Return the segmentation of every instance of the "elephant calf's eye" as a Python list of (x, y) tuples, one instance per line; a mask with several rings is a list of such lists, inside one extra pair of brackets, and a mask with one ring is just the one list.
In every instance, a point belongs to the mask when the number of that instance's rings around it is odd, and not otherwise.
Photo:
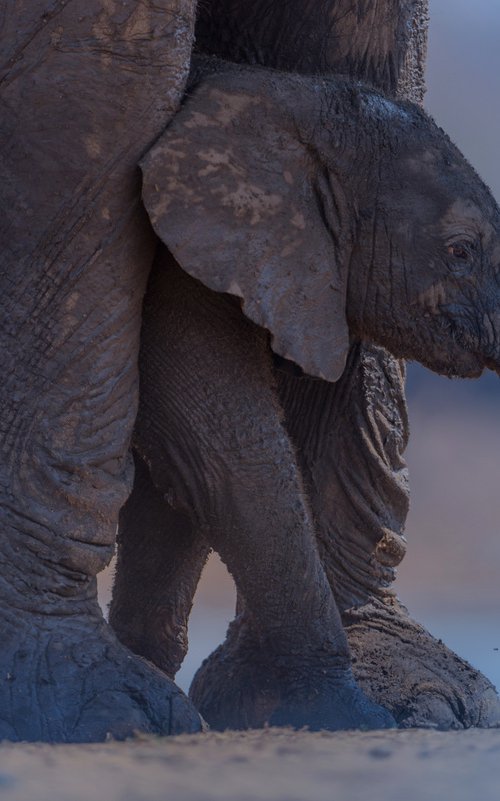
[(447, 250), (448, 254), (454, 258), (462, 261), (466, 261), (470, 260), (473, 254), (473, 248), (472, 244), (466, 243), (452, 243), (447, 246)]

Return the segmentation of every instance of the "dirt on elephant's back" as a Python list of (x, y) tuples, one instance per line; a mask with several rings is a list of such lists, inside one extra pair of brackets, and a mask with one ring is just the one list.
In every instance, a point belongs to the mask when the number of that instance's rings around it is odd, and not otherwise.
[(3, 801), (151, 801), (290, 801), (401, 801), (435, 801), (439, 799), (497, 801), (500, 797), (500, 730), (445, 733), (413, 730), (369, 733), (312, 733), (270, 729), (243, 733), (211, 734), (170, 738), (143, 738), (128, 742), (78, 746), (20, 745), (4, 744), (0, 746), (0, 796)]

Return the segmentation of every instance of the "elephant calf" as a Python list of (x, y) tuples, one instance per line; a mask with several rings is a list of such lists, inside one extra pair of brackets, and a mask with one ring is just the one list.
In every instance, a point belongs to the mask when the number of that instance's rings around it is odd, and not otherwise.
[[(142, 398), (134, 441), (139, 456), (136, 489), (124, 513), (118, 578), (111, 619), (121, 639), (174, 674), (183, 652), (183, 618), (209, 547), (217, 550), (236, 581), (246, 631), (240, 652), (246, 651), (251, 671), (225, 672), (225, 698), (205, 697), (198, 681), (193, 697), (208, 720), (220, 726), (271, 723), (318, 728), (385, 727), (396, 725), (393, 715), (367, 697), (354, 680), (347, 640), (334, 594), (317, 550), (317, 527), (309, 497), (314, 469), (305, 477), (304, 459), (284, 422), (286, 407), (275, 367), (277, 357), (308, 375), (336, 383), (353, 366), (346, 354), (359, 342), (374, 343), (447, 375), (478, 376), (484, 368), (500, 369), (500, 213), (490, 193), (445, 134), (417, 106), (390, 100), (359, 84), (332, 78), (318, 79), (201, 61), (182, 110), (143, 161), (144, 201), (154, 229), (168, 249), (159, 250), (145, 305), (142, 345)], [(145, 563), (161, 554), (162, 516), (177, 525), (178, 550), (192, 571), (172, 573), (172, 592), (158, 590), (164, 570), (161, 560), (150, 570), (152, 606), (133, 583)], [(485, 688), (482, 725), (499, 724), (500, 708), (492, 688)], [(143, 601), (149, 614), (128, 613)], [(177, 599), (166, 617), (162, 604)], [(149, 522), (153, 530), (143, 537), (140, 528)], [(308, 442), (310, 462), (314, 467), (314, 445)], [(227, 700), (245, 710), (230, 711)]]

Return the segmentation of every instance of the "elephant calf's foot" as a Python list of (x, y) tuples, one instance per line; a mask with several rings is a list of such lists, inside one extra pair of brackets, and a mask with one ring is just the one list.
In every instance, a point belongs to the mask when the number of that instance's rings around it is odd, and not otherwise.
[(387, 710), (368, 699), (356, 683), (349, 668), (321, 671), (313, 664), (311, 672), (305, 668), (300, 674), (296, 667), (288, 672), (286, 665), (276, 669), (269, 654), (262, 652), (250, 637), (245, 636), (244, 628), (237, 619), (230, 627), (226, 641), (202, 665), (196, 674), (190, 689), (190, 697), (212, 728), (222, 730), (229, 728), (234, 729), (259, 728), (267, 724), (279, 726), (307, 727), (312, 730), (373, 729), (396, 727), (396, 722)]
[(16, 619), (2, 624), (2, 653), (0, 657), (0, 739), (59, 742), (82, 742), (101, 741), (109, 738), (124, 739), (139, 731), (161, 735), (199, 731), (201, 727), (200, 717), (183, 693), (155, 667), (134, 655), (120, 644), (107, 624), (97, 616), (31, 616), (20, 612)]
[(500, 726), (500, 701), (492, 684), (479, 672), (433, 637), (420, 625), (410, 618), (403, 607), (387, 605), (380, 601), (376, 600), (362, 607), (347, 612), (342, 616), (354, 660), (353, 669), (357, 681), (368, 696), (391, 711), (400, 727), (438, 728), (442, 730)]
[(386, 709), (368, 698), (356, 683), (349, 668), (321, 681), (307, 682), (306, 688), (298, 690), (283, 698), (268, 722), (272, 725), (283, 726), (291, 725), (295, 728), (307, 727), (311, 730), (344, 730), (361, 729), (366, 730), (396, 728), (396, 721)]

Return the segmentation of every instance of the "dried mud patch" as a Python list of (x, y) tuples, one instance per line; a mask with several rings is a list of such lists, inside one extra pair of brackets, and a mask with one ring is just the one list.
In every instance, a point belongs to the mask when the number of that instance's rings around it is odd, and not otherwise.
[(4, 743), (0, 747), (0, 801), (131, 801), (262, 801), (401, 801), (437, 801), (442, 799), (496, 801), (500, 798), (500, 730), (445, 733), (412, 730), (389, 732), (315, 733), (271, 729), (241, 733), (210, 734), (169, 738), (142, 738), (129, 742), (79, 746), (17, 745)]

